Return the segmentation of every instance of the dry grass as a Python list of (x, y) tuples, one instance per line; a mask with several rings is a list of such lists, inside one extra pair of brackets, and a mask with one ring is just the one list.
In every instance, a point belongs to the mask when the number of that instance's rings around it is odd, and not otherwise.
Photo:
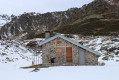
[(37, 65), (36, 65), (24, 67), (19, 67), (24, 69), (33, 68), (48, 68), (48, 66), (44, 66), (41, 64)]

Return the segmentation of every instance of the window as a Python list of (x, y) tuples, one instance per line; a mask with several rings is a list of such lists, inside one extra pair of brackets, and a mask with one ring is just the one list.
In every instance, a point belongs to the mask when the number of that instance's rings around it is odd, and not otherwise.
[(62, 41), (57, 41), (57, 44), (60, 44), (61, 42)]
[(62, 54), (62, 47), (56, 47), (56, 56), (61, 56)]

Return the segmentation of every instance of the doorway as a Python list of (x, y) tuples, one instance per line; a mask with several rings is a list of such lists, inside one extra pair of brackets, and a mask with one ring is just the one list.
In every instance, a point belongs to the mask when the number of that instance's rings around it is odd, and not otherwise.
[(66, 47), (66, 61), (68, 62), (72, 62), (72, 47)]

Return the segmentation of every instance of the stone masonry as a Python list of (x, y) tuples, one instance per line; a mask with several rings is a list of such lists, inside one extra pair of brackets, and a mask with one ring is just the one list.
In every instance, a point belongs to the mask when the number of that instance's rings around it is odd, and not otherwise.
[[(42, 56), (43, 64), (50, 64), (50, 60), (53, 56), (55, 59), (55, 63), (60, 64), (68, 64), (69, 62), (66, 61), (66, 47), (72, 47), (72, 62), (70, 62), (70, 64), (80, 65), (79, 62), (79, 50), (78, 52), (79, 48), (79, 47), (63, 39), (59, 37), (55, 39), (51, 41), (50, 41), (47, 43), (42, 45)], [(98, 56), (94, 54), (87, 51), (84, 52), (86, 52), (85, 55), (86, 60), (85, 58), (85, 64), (88, 65), (97, 65), (98, 63)], [(62, 55), (61, 56), (57, 56), (56, 53), (56, 49), (57, 47), (61, 47), (62, 49)], [(56, 42), (58, 41), (62, 42), (59, 44)]]

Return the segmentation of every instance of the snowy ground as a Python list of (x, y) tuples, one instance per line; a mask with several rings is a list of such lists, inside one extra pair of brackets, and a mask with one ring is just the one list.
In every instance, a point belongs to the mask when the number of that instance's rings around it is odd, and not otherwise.
[(13, 41), (9, 40), (4, 40), (6, 41), (0, 40), (0, 62), (2, 63), (6, 63), (20, 61), (20, 60), (31, 61), (32, 56), (30, 55), (32, 55), (32, 51), (31, 51), (27, 48), (25, 47), (24, 42), (12, 40)]
[(118, 80), (119, 76), (118, 78), (119, 67), (119, 63), (111, 62), (106, 62), (108, 63), (104, 66), (61, 66), (57, 67), (43, 68), (39, 70), (41, 71), (35, 72), (30, 72), (34, 69), (20, 69), (20, 68), (8, 63), (9, 64), (1, 63), (0, 64), (0, 80)]
[[(119, 60), (119, 55), (115, 55), (115, 53), (118, 53), (119, 49), (118, 44), (119, 46), (119, 40), (118, 38), (104, 37), (98, 37), (96, 38), (89, 38), (85, 39), (83, 38), (79, 40), (76, 41), (81, 42), (83, 42), (85, 46), (90, 47), (90, 48), (102, 53), (102, 55), (99, 59), (99, 62), (104, 62), (107, 64), (104, 66), (61, 66), (45, 68), (40, 69), (38, 72), (30, 72), (34, 69), (21, 69), (20, 67), (28, 66), (31, 65), (32, 61), (31, 56), (32, 51), (25, 47), (25, 45), (32, 40), (26, 41), (14, 41), (16, 40), (8, 41), (0, 41), (0, 80), (81, 80), (79, 79), (84, 80), (118, 80), (119, 65), (119, 61), (116, 60)], [(110, 50), (111, 48), (115, 48), (109, 52), (113, 56), (109, 61), (105, 61), (101, 59), (105, 56), (105, 53), (107, 53), (107, 50), (105, 49), (109, 49)], [(36, 39), (40, 41), (42, 39)]]

